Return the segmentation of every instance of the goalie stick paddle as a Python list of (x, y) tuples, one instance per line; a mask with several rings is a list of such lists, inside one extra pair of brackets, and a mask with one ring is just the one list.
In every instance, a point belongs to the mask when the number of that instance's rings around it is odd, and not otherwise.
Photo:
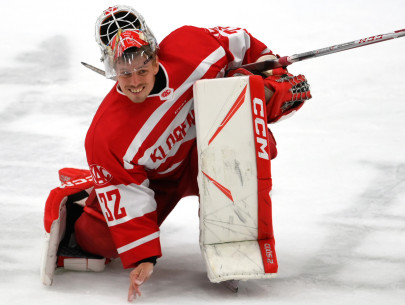
[(91, 65), (84, 62), (81, 62), (81, 64), (85, 66), (87, 68), (101, 75), (105, 76), (105, 72), (102, 70)]
[[(264, 71), (281, 67), (285, 67), (293, 63), (301, 61), (308, 59), (322, 56), (343, 51), (373, 44), (405, 36), (405, 28), (391, 33), (375, 35), (349, 42), (341, 44), (331, 46), (302, 53), (281, 57), (277, 59), (267, 60), (259, 62), (243, 65), (237, 68), (243, 68), (254, 73), (259, 73)], [(89, 64), (82, 62), (83, 65), (93, 71), (104, 76), (106, 75), (104, 71)]]
[(293, 63), (301, 61), (308, 59), (322, 56), (347, 50), (360, 47), (385, 41), (405, 36), (405, 28), (391, 33), (383, 34), (376, 35), (341, 44), (331, 46), (302, 53), (291, 55), (293, 56), (286, 56), (275, 59), (243, 65), (240, 67), (252, 72), (260, 73), (260, 72), (281, 67), (285, 67)]

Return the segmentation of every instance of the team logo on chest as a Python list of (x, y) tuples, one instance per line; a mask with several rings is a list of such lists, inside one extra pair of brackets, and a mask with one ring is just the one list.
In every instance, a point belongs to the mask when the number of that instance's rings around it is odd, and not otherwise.
[(193, 108), (187, 115), (186, 119), (173, 129), (173, 131), (168, 135), (163, 143), (159, 147), (155, 148), (150, 157), (153, 163), (164, 160), (167, 156), (169, 152), (177, 143), (182, 142), (186, 135), (188, 130), (195, 125), (195, 116)]

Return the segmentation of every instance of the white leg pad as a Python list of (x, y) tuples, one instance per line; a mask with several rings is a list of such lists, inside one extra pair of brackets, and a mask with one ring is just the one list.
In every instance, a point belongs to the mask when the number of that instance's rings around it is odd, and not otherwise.
[(270, 157), (265, 108), (263, 82), (259, 76), (246, 76), (221, 79), (200, 80), (194, 86), (195, 112), (199, 161), (198, 183), (200, 192), (200, 245), (210, 281), (215, 282), (268, 278), (274, 277), (277, 271), (277, 264), (272, 226), (270, 192), (271, 188)]
[(52, 285), (54, 273), (56, 268), (57, 254), (58, 247), (61, 240), (65, 232), (66, 222), (66, 205), (67, 197), (64, 197), (60, 204), (59, 216), (58, 219), (54, 220), (51, 226), (50, 233), (45, 232), (43, 249), (42, 258), (42, 262), (40, 272), (40, 277), (41, 281), (44, 285), (48, 286)]
[[(93, 188), (93, 183), (90, 176), (78, 179), (70, 180), (66, 182), (59, 187), (52, 190), (49, 195), (45, 205), (44, 223), (45, 229), (45, 233), (42, 257), (42, 262), (40, 270), (40, 278), (42, 283), (48, 286), (52, 284), (55, 271), (58, 266), (68, 270), (87, 271), (94, 271), (98, 272), (104, 270), (106, 259), (97, 256), (85, 255), (89, 257), (74, 257), (82, 255), (77, 253), (71, 257), (67, 257), (62, 255), (58, 257), (58, 249), (62, 240), (66, 234), (67, 218), (67, 208), (68, 200), (72, 200), (71, 204), (84, 206), (86, 198)], [(73, 172), (80, 171), (73, 169)]]

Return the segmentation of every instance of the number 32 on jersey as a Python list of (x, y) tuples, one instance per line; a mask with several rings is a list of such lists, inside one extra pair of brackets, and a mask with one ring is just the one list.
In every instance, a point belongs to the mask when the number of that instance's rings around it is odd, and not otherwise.
[(125, 208), (120, 206), (121, 201), (121, 197), (120, 193), (118, 189), (111, 189), (104, 192), (97, 192), (97, 196), (102, 210), (105, 217), (109, 223), (109, 225), (116, 224), (117, 221), (127, 216)]

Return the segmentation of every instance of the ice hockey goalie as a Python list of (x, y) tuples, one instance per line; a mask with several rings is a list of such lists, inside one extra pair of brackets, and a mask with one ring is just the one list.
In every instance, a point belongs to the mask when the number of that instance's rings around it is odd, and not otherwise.
[[(267, 123), (276, 121), (296, 111), (310, 95), (304, 76), (295, 77), (287, 74), (264, 79), (260, 76), (248, 74), (244, 76), (215, 79), (199, 80), (194, 85), (194, 106), (197, 131), (196, 139), (198, 150), (198, 183), (200, 199), (200, 245), (210, 281), (217, 282), (254, 279), (271, 278), (275, 276), (278, 268), (272, 222), (272, 204), (270, 194), (272, 187), (270, 160), (275, 157), (276, 151), (272, 136), (267, 127)], [(45, 242), (41, 274), (41, 280), (46, 285), (51, 285), (56, 266), (67, 269), (87, 271), (102, 271), (106, 262), (106, 258), (81, 252), (75, 243), (74, 224), (83, 211), (104, 221), (103, 215), (87, 208), (86, 202), (96, 202), (97, 198), (92, 196), (93, 182), (89, 171), (65, 168), (60, 171), (61, 186), (52, 190), (46, 202), (44, 222), (45, 230)], [(264, 86), (270, 87), (274, 93), (269, 103), (265, 98)]]

